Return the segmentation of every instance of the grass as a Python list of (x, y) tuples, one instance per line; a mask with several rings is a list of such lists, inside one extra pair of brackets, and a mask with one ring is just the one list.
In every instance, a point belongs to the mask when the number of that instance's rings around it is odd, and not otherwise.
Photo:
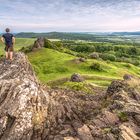
[[(79, 73), (83, 75), (91, 76), (90, 81), (87, 77), (87, 81), (101, 86), (105, 86), (109, 85), (111, 81), (110, 78), (115, 79), (121, 79), (125, 73), (139, 76), (140, 75), (139, 70), (140, 72), (140, 68), (131, 64), (130, 64), (129, 68), (126, 64), (127, 63), (115, 62), (108, 62), (101, 60), (97, 60), (89, 59), (85, 62), (81, 63), (78, 63), (78, 64), (73, 61), (76, 57), (65, 53), (58, 52), (58, 51), (46, 48), (44, 48), (42, 49), (34, 52), (28, 53), (28, 55), (29, 59), (33, 66), (39, 78), (43, 83), (47, 83), (50, 81), (67, 77), (69, 77), (74, 73)], [(101, 71), (95, 70), (90, 68), (90, 65), (94, 63), (98, 63), (100, 64), (103, 70)]]
[(64, 88), (62, 87), (69, 89), (77, 91), (82, 91), (86, 93), (93, 94), (94, 94), (94, 92), (91, 86), (91, 85), (86, 82), (71, 82), (69, 81), (65, 83), (60, 87)]
[(124, 122), (128, 121), (128, 115), (124, 112), (118, 112), (118, 116), (121, 121)]
[(57, 51), (50, 49), (48, 49), (44, 48), (40, 50), (35, 52), (28, 53), (28, 55), (29, 59), (33, 66), (37, 74), (41, 81), (45, 82), (45, 83), (51, 80), (53, 80), (65, 77), (69, 75), (73, 68), (67, 66), (68, 61), (74, 58), (73, 56), (63, 53), (61, 53)]
[[(120, 62), (115, 62), (99, 60), (91, 59), (87, 59), (87, 61), (86, 62), (76, 63), (76, 61), (73, 61), (77, 58), (75, 56), (65, 53), (60, 52), (52, 49), (44, 48), (37, 51), (31, 52), (27, 54), (32, 65), (35, 70), (36, 73), (41, 82), (45, 83), (49, 83), (58, 80), (57, 85), (62, 84), (62, 86), (67, 85), (71, 85), (71, 83), (67, 83), (65, 79), (69, 79), (72, 74), (74, 73), (78, 73), (82, 75), (87, 80), (84, 82), (95, 84), (99, 86), (108, 86), (114, 78), (115, 79), (122, 79), (123, 75), (126, 74), (130, 74), (138, 76), (140, 76), (140, 67), (132, 65), (132, 64)], [(16, 51), (17, 51), (23, 47), (26, 47), (34, 43), (35, 38), (16, 38), (16, 43), (14, 47)], [(4, 46), (0, 41), (0, 55), (4, 54)], [(93, 64), (97, 64), (100, 66), (101, 70), (96, 69), (92, 69), (91, 66)], [(58, 40), (54, 40), (52, 41), (56, 41)], [(62, 78), (62, 83), (61, 81)]]
[[(16, 38), (16, 42), (14, 48), (15, 51), (17, 51), (21, 49), (22, 47), (26, 47), (34, 43), (35, 39), (31, 38)], [(3, 42), (0, 41), (0, 55), (3, 55), (4, 53), (4, 49), (5, 45), (1, 43)]]

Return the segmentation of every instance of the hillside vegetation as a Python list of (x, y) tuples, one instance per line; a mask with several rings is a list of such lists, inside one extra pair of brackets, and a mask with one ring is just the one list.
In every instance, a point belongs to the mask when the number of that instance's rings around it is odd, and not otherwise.
[[(123, 45), (114, 45), (110, 43), (102, 43), (92, 42), (88, 43), (88, 42), (66, 41), (59, 41), (51, 42), (47, 40), (44, 48), (31, 52), (28, 53), (28, 55), (29, 59), (33, 66), (40, 80), (44, 83), (50, 84), (63, 87), (68, 82), (67, 78), (71, 79), (70, 78), (73, 73), (78, 73), (82, 75), (85, 79), (86, 84), (87, 83), (91, 83), (98, 86), (105, 86), (109, 85), (112, 80), (115, 79), (120, 79), (122, 78), (124, 74), (131, 74), (139, 76), (140, 74), (139, 70), (140, 72), (139, 62), (136, 60), (139, 60), (139, 48), (133, 47), (135, 46)], [(85, 59), (83, 62), (78, 59), (81, 58), (81, 57)], [(69, 86), (73, 86), (71, 82), (67, 85)], [(90, 55), (93, 54), (94, 52), (94, 57)], [(78, 85), (79, 87), (82, 85)]]
[(16, 37), (19, 38), (36, 38), (41, 37), (39, 36), (45, 37), (49, 39), (53, 39), (68, 40), (79, 40), (92, 41), (105, 42), (109, 42), (125, 44), (138, 45), (140, 45), (140, 37), (139, 39), (140, 32), (124, 32), (108, 33), (88, 33), (84, 32), (80, 33), (76, 33), (72, 32), (74, 33), (62, 32), (56, 32), (40, 33), (35, 33), (31, 32), (27, 33), (26, 32), (23, 32), (16, 34)]
[[(43, 85), (38, 81), (33, 69), (25, 54), (20, 52), (16, 52), (12, 63), (3, 64), (3, 60), (0, 58), (0, 67), (1, 65), (0, 74), (0, 139), (3, 140), (98, 140), (139, 140), (140, 138), (140, 79), (134, 76), (129, 77), (129, 79), (119, 80), (113, 81), (107, 89), (103, 91), (99, 90), (98, 91), (90, 86), (85, 86), (84, 82), (77, 83), (77, 82), (70, 83), (70, 82), (65, 83), (65, 86), (72, 88), (74, 90), (68, 89), (62, 89), (58, 88), (52, 89), (45, 85)], [(52, 52), (47, 49), (43, 49), (41, 50), (46, 51), (52, 54)], [(66, 57), (63, 53), (63, 57)], [(60, 57), (58, 54), (56, 56)], [(88, 94), (92, 92), (93, 94)], [(57, 53), (56, 51), (53, 52)]]
[[(91, 84), (99, 86), (106, 86), (110, 84), (112, 80), (117, 79), (122, 79), (124, 74), (132, 74), (138, 76), (140, 75), (140, 59), (139, 54), (140, 56), (140, 50), (139, 46), (132, 45), (128, 44), (121, 44), (117, 42), (116, 43), (108, 42), (79, 41), (69, 40), (65, 40), (59, 41), (54, 39), (50, 41), (48, 39), (46, 42), (44, 48), (31, 52), (28, 46), (32, 46), (36, 38), (17, 38), (15, 48), (15, 50), (19, 50), (24, 47), (23, 51), (26, 50), (27, 55), (35, 70), (37, 75), (42, 82), (49, 85), (54, 86), (59, 86), (63, 87), (68, 86), (75, 88), (73, 84), (69, 80), (72, 74), (77, 73), (81, 74), (85, 78), (84, 85)], [(0, 55), (4, 54), (4, 45), (0, 44)], [(80, 89), (82, 85), (79, 84), (75, 86)], [(81, 61), (80, 58), (84, 58), (84, 61)]]

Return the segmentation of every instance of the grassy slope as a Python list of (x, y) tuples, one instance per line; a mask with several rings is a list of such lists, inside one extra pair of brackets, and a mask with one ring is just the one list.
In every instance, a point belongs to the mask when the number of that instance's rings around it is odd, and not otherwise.
[[(61, 53), (57, 51), (50, 49), (44, 48), (44, 49), (34, 52), (29, 53), (28, 55), (31, 62), (39, 78), (42, 82), (47, 83), (52, 80), (60, 79), (62, 78), (69, 77), (74, 73), (78, 73), (82, 74), (86, 76), (88, 75), (87, 82), (91, 82), (100, 85), (108, 85), (111, 81), (111, 80), (107, 78), (114, 78), (112, 79), (121, 78), (125, 73), (129, 73), (134, 74), (139, 76), (140, 74), (140, 68), (132, 65), (130, 64), (114, 62), (110, 62), (108, 63), (104, 61), (103, 61), (88, 59), (87, 62), (77, 64), (73, 61), (71, 60), (75, 59), (75, 57), (71, 55), (65, 53)], [(19, 50), (20, 49), (23, 47), (31, 45), (34, 41), (36, 39), (29, 38), (31, 39), (20, 38), (18, 38), (16, 39), (15, 50)], [(96, 62), (100, 63), (103, 69), (104, 70), (100, 72), (98, 71), (92, 70), (88, 67), (94, 62)], [(0, 55), (4, 54), (4, 46), (0, 41)]]
[[(14, 47), (14, 48), (16, 51), (22, 48), (23, 47), (28, 46), (32, 44), (34, 44), (32, 43), (36, 40), (31, 38), (25, 38), (27, 39), (23, 38), (16, 38), (16, 43)], [(4, 54), (4, 44), (2, 44), (1, 40), (0, 42), (0, 55)]]
[[(140, 75), (139, 70), (140, 72), (140, 68), (130, 64), (114, 62), (108, 62), (98, 60), (88, 59), (87, 62), (82, 63), (78, 64), (72, 61), (75, 57), (71, 55), (59, 52), (51, 49), (44, 48), (38, 51), (29, 53), (28, 56), (30, 61), (35, 69), (36, 72), (39, 78), (42, 82), (46, 83), (49, 81), (58, 79), (62, 78), (67, 77), (74, 73), (78, 73), (90, 76), (92, 77), (87, 79), (88, 82), (92, 82), (99, 85), (106, 85), (110, 83), (110, 80), (105, 79), (108, 78), (114, 78), (114, 79), (118, 78), (122, 78), (123, 75), (127, 73), (133, 74), (136, 75)], [(89, 66), (94, 62), (96, 62), (100, 63), (103, 69), (103, 71), (99, 72), (100, 71), (91, 70)]]

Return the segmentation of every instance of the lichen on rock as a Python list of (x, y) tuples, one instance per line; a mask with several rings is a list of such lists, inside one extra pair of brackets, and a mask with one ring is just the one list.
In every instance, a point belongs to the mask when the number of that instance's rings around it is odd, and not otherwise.
[(3, 140), (62, 140), (60, 139), (69, 140), (118, 140), (116, 139), (123, 140), (140, 140), (140, 93), (139, 86), (140, 88), (140, 82), (139, 78), (132, 77), (131, 79), (125, 80), (113, 81), (106, 91), (95, 94), (86, 94), (80, 91), (73, 91), (69, 89), (51, 89), (46, 86), (41, 85), (37, 79), (30, 63), (28, 59), (24, 53), (19, 52), (14, 55), (14, 59), (12, 63), (3, 63), (3, 60), (0, 60), (0, 139)]

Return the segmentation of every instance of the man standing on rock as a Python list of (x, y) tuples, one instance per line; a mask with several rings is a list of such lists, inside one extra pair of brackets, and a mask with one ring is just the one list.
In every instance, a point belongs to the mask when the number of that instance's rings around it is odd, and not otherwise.
[(5, 45), (6, 59), (9, 59), (9, 55), (10, 57), (11, 62), (13, 59), (13, 46), (15, 43), (15, 39), (14, 35), (10, 33), (10, 29), (8, 28), (5, 29), (6, 33), (2, 35), (1, 40)]

